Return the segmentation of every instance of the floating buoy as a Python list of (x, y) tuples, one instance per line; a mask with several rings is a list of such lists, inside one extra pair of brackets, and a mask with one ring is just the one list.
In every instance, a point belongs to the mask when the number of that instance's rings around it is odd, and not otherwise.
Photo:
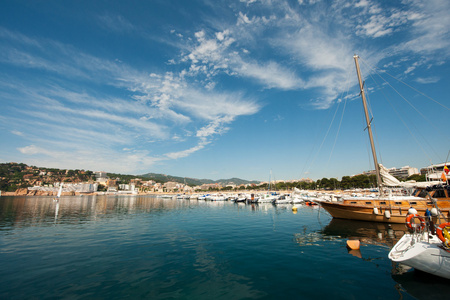
[(391, 216), (390, 211), (386, 210), (385, 213), (385, 217), (388, 219), (390, 219)]
[(379, 208), (375, 207), (373, 209), (374, 214), (377, 215), (378, 215), (378, 209)]
[(359, 250), (360, 248), (360, 241), (358, 240), (347, 240), (347, 247), (352, 250)]
[(293, 206), (292, 209), (295, 213), (297, 211), (297, 207), (295, 206)]

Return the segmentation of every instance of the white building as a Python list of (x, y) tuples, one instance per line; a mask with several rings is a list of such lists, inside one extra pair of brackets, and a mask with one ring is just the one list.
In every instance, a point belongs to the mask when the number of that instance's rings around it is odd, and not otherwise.
[(400, 178), (408, 178), (408, 177), (416, 174), (420, 174), (420, 173), (417, 168), (415, 168), (408, 166), (403, 166), (405, 167), (398, 168), (394, 168), (388, 169), (389, 173), (390, 174), (395, 177)]
[(447, 165), (450, 169), (450, 165), (449, 162), (445, 162), (447, 163), (442, 163), (428, 166), (428, 167), (421, 169), (421, 173), (426, 175), (428, 181), (429, 180), (440, 180), (443, 172), (444, 172), (444, 167)]

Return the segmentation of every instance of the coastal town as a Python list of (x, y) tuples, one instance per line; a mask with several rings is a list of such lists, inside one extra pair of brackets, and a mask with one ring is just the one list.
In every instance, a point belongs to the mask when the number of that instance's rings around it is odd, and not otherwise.
[[(296, 180), (272, 180), (263, 182), (253, 181), (247, 181), (235, 178), (218, 182), (204, 182), (187, 178), (175, 177), (153, 174), (153, 178), (149, 175), (134, 176), (109, 173), (101, 171), (69, 170), (29, 166), (24, 163), (0, 163), (0, 187), (1, 195), (8, 196), (17, 196), (21, 195), (34, 196), (53, 196), (57, 194), (61, 184), (63, 184), (62, 195), (105, 194), (144, 194), (179, 193), (188, 194), (203, 191), (220, 191), (269, 190), (292, 190), (292, 188), (333, 190), (355, 188), (371, 188), (376, 187), (376, 180), (372, 171), (352, 176), (343, 176), (341, 180), (334, 178), (323, 178), (315, 181), (309, 178), (304, 178)], [(389, 169), (390, 174), (402, 180), (408, 180), (425, 181), (425, 174), (429, 174), (432, 168), (438, 175), (444, 164), (430, 166), (419, 171), (415, 168), (407, 167)]]

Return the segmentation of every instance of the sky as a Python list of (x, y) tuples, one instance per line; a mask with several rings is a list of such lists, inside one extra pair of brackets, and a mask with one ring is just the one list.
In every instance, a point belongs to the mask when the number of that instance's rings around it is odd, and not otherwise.
[(34, 166), (99, 171), (138, 175), (151, 172), (193, 178), (221, 179), (235, 177), (250, 180), (277, 180), (339, 178), (374, 169), (353, 56), (358, 54), (374, 131), (378, 161), (388, 168), (408, 166), (421, 168), (446, 161), (450, 148), (448, 129), (450, 72), (450, 0), (414, 0), (392, 1), (364, 0), (247, 0), (59, 1), (38, 1), (2, 0), (0, 6), (0, 162), (19, 162)]

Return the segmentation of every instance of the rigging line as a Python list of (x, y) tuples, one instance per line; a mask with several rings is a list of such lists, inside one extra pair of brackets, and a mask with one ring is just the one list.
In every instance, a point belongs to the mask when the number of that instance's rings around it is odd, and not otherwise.
[(334, 114), (327, 131), (321, 144), (319, 147), (319, 148), (310, 165), (310, 167), (312, 167), (326, 139), (329, 133), (335, 118), (340, 105), (340, 103), (338, 103), (338, 105), (336, 109)]
[(443, 107), (448, 110), (450, 110), (450, 108), (447, 107), (436, 100), (435, 100), (429, 96), (420, 91), (399, 79), (385, 71), (382, 71), (391, 77), (402, 83), (413, 90), (427, 98), (439, 105)]
[(339, 124), (335, 139), (333, 145), (331, 149), (330, 155), (328, 160), (327, 165), (327, 167), (331, 159), (335, 146), (336, 145), (339, 134), (343, 119), (346, 108), (347, 98), (345, 98), (344, 102), (344, 106), (342, 112), (341, 118)]
[[(391, 101), (389, 101), (389, 99), (384, 93), (382, 88), (380, 88), (380, 91), (383, 95), (385, 99), (389, 104), (396, 114), (397, 116), (406, 128), (412, 137), (416, 142), (422, 151), (423, 153), (430, 161), (431, 163), (431, 159), (427, 154), (427, 153), (423, 147), (409, 127), (404, 120), (401, 115), (395, 108)], [(375, 79), (371, 74), (370, 76), (374, 81), (374, 82), (378, 84), (376, 80)], [(419, 133), (422, 137), (425, 141), (425, 139), (420, 133), (420, 131), (418, 131)], [(435, 152), (433, 148), (431, 149)]]
[[(410, 134), (419, 146), (424, 154), (429, 159), (431, 164), (431, 158), (429, 157), (419, 141), (418, 140), (399, 113), (395, 108), (391, 102), (390, 102), (388, 97), (384, 93), (382, 88), (380, 88), (380, 91), (383, 95), (385, 99), (390, 105), (394, 111), (405, 127), (406, 127)], [(373, 71), (386, 83), (403, 99), (415, 110), (426, 120), (434, 127), (440, 131), (436, 126), (432, 123), (421, 113), (406, 99), (388, 82), (374, 69), (370, 67), (367, 63), (364, 62), (365, 65)], [(436, 156), (437, 157), (439, 158), (440, 156), (427, 140), (415, 126), (413, 122), (412, 121), (413, 126), (417, 129), (416, 130), (422, 138), (429, 146)], [(371, 74), (370, 76), (374, 81), (378, 85), (377, 81), (375, 79)]]
[[(376, 148), (378, 149), (377, 152), (377, 157), (382, 165), (383, 163), (384, 165), (382, 158), (381, 150), (379, 146), (380, 145), (377, 132), (376, 124), (374, 122), (373, 125), (371, 120), (372, 131), (373, 130), (375, 137)], [(367, 102), (367, 104), (372, 120), (374, 119), (373, 111), (372, 110), (370, 94), (368, 88), (367, 90), (366, 96)], [(377, 168), (374, 165), (375, 169)], [(369, 72), (366, 73), (370, 74)]]
[[(377, 170), (376, 169), (374, 162), (372, 157), (371, 159), (371, 148), (369, 139), (364, 139), (366, 147), (366, 152), (368, 156), (368, 161), (367, 159), (368, 165), (368, 170), (371, 170), (373, 166), (373, 170)], [(361, 106), (361, 115), (360, 113), (361, 119), (361, 123), (363, 124), (362, 128), (367, 128), (368, 126), (364, 117), (364, 108), (365, 107)], [(373, 120), (373, 114), (371, 108), (370, 99), (368, 93), (365, 93), (366, 98), (367, 102), (367, 106), (369, 111), (369, 113), (372, 119), (370, 119)], [(364, 86), (363, 87), (366, 92), (366, 90), (365, 81), (363, 81)], [(371, 123), (373, 131), (375, 131), (375, 129), (372, 125), (373, 125), (371, 120)]]
[[(364, 61), (363, 62), (367, 67), (373, 71), (388, 85), (406, 102), (419, 114), (431, 125), (436, 129), (439, 131), (441, 130), (437, 127), (425, 116), (410, 102), (402, 95), (387, 81), (373, 68)], [(445, 105), (444, 107), (446, 108)]]
[[(350, 78), (351, 72), (347, 72), (347, 77), (346, 84), (347, 86), (346, 91), (346, 95), (344, 98), (344, 105), (341, 117), (336, 135), (334, 143), (331, 150), (329, 158), (327, 163), (327, 167), (331, 159), (335, 146), (337, 142), (338, 137), (342, 123), (346, 107), (346, 105), (348, 97), (350, 85)], [(341, 94), (344, 95), (344, 92)]]
[[(318, 138), (319, 136), (317, 131), (317, 134), (315, 134), (314, 145), (314, 147), (312, 147), (307, 159), (308, 160), (306, 160), (301, 173), (302, 175), (300, 176), (303, 176), (303, 174), (309, 174), (310, 168), (311, 170), (312, 165), (315, 160), (315, 158), (312, 159), (310, 164), (309, 162), (312, 156), (315, 149), (315, 145), (317, 144)], [(320, 146), (316, 153), (320, 152), (321, 148), (321, 146)], [(317, 158), (317, 153), (316, 156)], [(323, 142), (322, 143), (323, 145)], [(309, 167), (308, 165), (309, 164)]]

